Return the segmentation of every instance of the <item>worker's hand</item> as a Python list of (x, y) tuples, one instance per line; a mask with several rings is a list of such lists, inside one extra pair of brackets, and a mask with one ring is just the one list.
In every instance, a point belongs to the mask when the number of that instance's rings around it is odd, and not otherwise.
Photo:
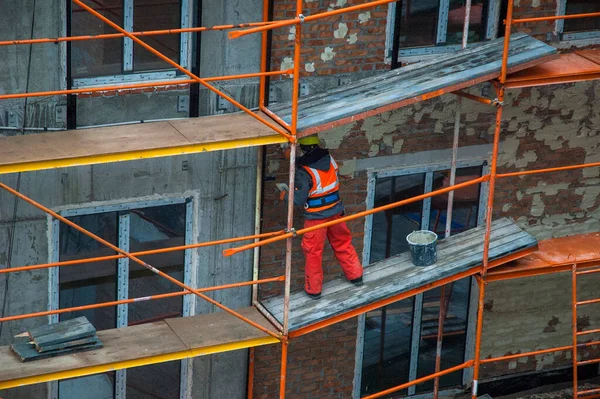
[(282, 201), (286, 200), (287, 196), (287, 191), (280, 191), (280, 194), (279, 199)]

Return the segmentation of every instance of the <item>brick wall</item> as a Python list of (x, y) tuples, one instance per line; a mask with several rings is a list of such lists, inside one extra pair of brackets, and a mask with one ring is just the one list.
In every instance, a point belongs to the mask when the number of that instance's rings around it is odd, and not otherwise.
[[(600, 83), (580, 83), (545, 88), (532, 88), (508, 92), (504, 114), (498, 172), (544, 168), (551, 166), (600, 161), (600, 117), (597, 104), (600, 97)], [(340, 164), (341, 192), (348, 214), (365, 209), (367, 173), (356, 168), (356, 160), (450, 148), (456, 107), (455, 97), (447, 95), (320, 133), (321, 140)], [(570, 289), (568, 273), (489, 284), (486, 299), (482, 356), (486, 357), (570, 344)], [(507, 216), (540, 239), (599, 230), (600, 214), (600, 168), (503, 180), (497, 184), (494, 217)], [(302, 62), (304, 81), (310, 82), (312, 77), (384, 68), (385, 16), (387, 7), (372, 12), (369, 20), (357, 15), (335, 17), (317, 24), (306, 24), (303, 33), (305, 48)], [(356, 320), (351, 320), (338, 327), (334, 326), (291, 342), (288, 383), (288, 394), (295, 398), (350, 398), (354, 366), (354, 349), (344, 350), (344, 360), (335, 353), (339, 341), (354, 347)], [(281, 147), (273, 145), (267, 149), (263, 206), (263, 232), (285, 228), (286, 207), (279, 199), (275, 182), (286, 182), (288, 165)], [(460, 147), (491, 143), (496, 109), (481, 104), (463, 100)], [(257, 349), (255, 394), (261, 398), (277, 398), (279, 369), (279, 346)], [(559, 367), (568, 363), (570, 354), (566, 352), (485, 366), (482, 377)], [(293, 33), (287, 27), (274, 34), (272, 69), (290, 68)], [(261, 253), (261, 277), (281, 275), (284, 269), (285, 244), (264, 247)], [(556, 1), (516, 0), (515, 14), (517, 18), (554, 14)], [(300, 248), (300, 238), (294, 241), (292, 290), (302, 290), (304, 261)], [(325, 281), (341, 276), (340, 268), (327, 246), (324, 258)], [(294, 1), (279, 1), (275, 8), (275, 18), (293, 18)], [(357, 250), (362, 251), (364, 223), (362, 218), (350, 224)], [(521, 29), (543, 40), (554, 29), (554, 23)], [(305, 15), (327, 10), (334, 1), (308, 1)], [(581, 284), (581, 297), (593, 297), (598, 283), (591, 279)], [(582, 314), (583, 320), (600, 327), (600, 312), (591, 309)], [(280, 293), (282, 284), (261, 287), (262, 298)], [(332, 391), (332, 386), (342, 380), (346, 391)], [(327, 46), (336, 54), (330, 59), (323, 55)], [(298, 208), (294, 226), (302, 226), (302, 219)], [(593, 348), (583, 353), (584, 357), (595, 356), (597, 349)], [(354, 4), (338, 0), (334, 7)], [(356, 32), (358, 40), (351, 44), (348, 39)], [(346, 24), (348, 32), (340, 31), (340, 23)], [(314, 63), (314, 71), (305, 69), (308, 63)], [(481, 94), (481, 87), (476, 87), (472, 93)], [(335, 331), (336, 339), (330, 341), (331, 331)]]
[[(354, 363), (357, 326), (355, 320), (349, 320), (292, 340), (289, 345), (286, 393), (286, 397), (300, 399), (350, 398), (352, 391), (352, 383), (354, 376)], [(278, 397), (281, 353), (281, 345), (271, 345), (257, 348), (255, 354), (255, 365), (254, 398), (259, 399), (268, 399)]]
[[(600, 136), (596, 135), (599, 120), (595, 109), (600, 87), (599, 83), (579, 83), (543, 89), (525, 89), (509, 93), (504, 119), (499, 166), (501, 172), (597, 161), (600, 156)], [(342, 174), (341, 195), (350, 214), (365, 209), (367, 172), (355, 170), (356, 160), (429, 150), (450, 148), (456, 103), (452, 96), (444, 96), (321, 133), (320, 138), (339, 162)], [(570, 293), (568, 276), (563, 274), (490, 284), (486, 298), (485, 327), (482, 353), (485, 357), (568, 344), (569, 298)], [(598, 195), (599, 169), (593, 168), (587, 170), (498, 181), (494, 217), (508, 216), (540, 239), (598, 230), (600, 215)], [(280, 146), (271, 146), (267, 150), (263, 223), (264, 232), (284, 228), (286, 207), (279, 199), (275, 182), (287, 181), (288, 163)], [(460, 147), (490, 143), (495, 109), (476, 103), (463, 101)], [(483, 377), (559, 366), (570, 360), (566, 353), (485, 366)], [(266, 247), (262, 252), (261, 277), (282, 275), (284, 262), (284, 245)], [(321, 367), (325, 375), (340, 376), (340, 364), (327, 356), (320, 358), (315, 352), (292, 343), (289, 356), (311, 356), (320, 366), (313, 365), (313, 371)], [(294, 245), (293, 291), (303, 289), (303, 258), (298, 238)], [(341, 276), (340, 269), (328, 247), (324, 259), (326, 280)], [(361, 252), (364, 226), (362, 219), (351, 223), (356, 248)], [(262, 297), (280, 293), (281, 284), (261, 289)], [(302, 368), (291, 369), (290, 390), (294, 391), (296, 374), (303, 374)], [(591, 282), (581, 288), (582, 296), (593, 296), (594, 286)], [(323, 392), (324, 386), (318, 384), (305, 395), (317, 397)], [(592, 326), (600, 314), (591, 308), (590, 318)], [(355, 337), (355, 329), (351, 326), (345, 330), (345, 337)], [(323, 340), (319, 346), (323, 348), (335, 347), (335, 343)], [(349, 356), (347, 370), (352, 373), (355, 358)], [(302, 226), (301, 216), (297, 215), (294, 226)], [(274, 365), (267, 380), (279, 372)], [(257, 370), (256, 378), (265, 379), (264, 375)], [(279, 349), (263, 349), (270, 353)], [(263, 353), (258, 352), (258, 363)], [(528, 308), (519, 307), (527, 302)]]
[[(571, 324), (571, 272), (489, 283), (487, 287), (485, 304), (482, 349), (482, 358), (495, 357), (532, 351), (540, 349), (568, 346), (572, 344)], [(504, 375), (512, 373), (548, 369), (571, 365), (572, 360), (571, 351), (560, 351), (552, 353), (521, 358), (517, 360), (485, 364), (481, 370), (484, 377)], [(598, 297), (597, 287), (600, 282), (600, 276), (593, 275), (578, 279), (578, 300), (590, 299)], [(600, 313), (597, 306), (589, 305), (581, 307), (578, 311), (578, 326), (596, 328), (600, 327)], [(580, 350), (579, 359), (600, 358), (600, 349), (597, 345)], [(599, 337), (595, 334), (580, 342), (598, 341)]]
[[(329, 75), (365, 71), (372, 71), (387, 68), (384, 62), (385, 37), (387, 6), (381, 6), (373, 9), (349, 13), (320, 20), (302, 25), (302, 56), (301, 71), (304, 76)], [(286, 27), (281, 29), (274, 30), (272, 46), (272, 70), (287, 69), (293, 66), (293, 49), (296, 27)], [(348, 6), (364, 3), (363, 0), (310, 0), (304, 2), (304, 15), (306, 16)], [(296, 0), (276, 0), (274, 8), (274, 20), (296, 18)]]

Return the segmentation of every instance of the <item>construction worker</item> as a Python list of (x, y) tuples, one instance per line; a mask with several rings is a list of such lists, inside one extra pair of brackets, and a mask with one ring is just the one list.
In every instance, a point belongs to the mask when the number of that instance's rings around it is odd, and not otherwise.
[[(320, 142), (318, 136), (314, 135), (299, 139), (300, 149), (305, 153), (297, 162), (297, 171), (295, 177), (295, 184), (294, 205), (304, 207), (305, 228), (341, 218), (344, 213), (344, 207), (339, 195), (338, 166), (327, 150), (320, 147)], [(346, 277), (352, 284), (359, 286), (363, 285), (363, 268), (351, 241), (351, 234), (345, 222), (333, 225), (303, 234), (302, 247), (305, 257), (305, 291), (312, 299), (320, 299), (323, 282), (322, 257), (326, 238), (327, 238), (339, 262)]]

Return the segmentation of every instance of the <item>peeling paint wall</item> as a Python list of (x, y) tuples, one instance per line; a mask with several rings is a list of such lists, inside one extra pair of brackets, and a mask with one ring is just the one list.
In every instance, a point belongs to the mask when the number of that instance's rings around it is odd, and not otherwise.
[[(596, 82), (549, 87), (533, 88), (511, 93), (509, 105), (505, 111), (506, 129), (502, 139), (502, 150), (499, 160), (500, 173), (522, 169), (542, 169), (556, 166), (600, 162), (600, 106), (600, 85)], [(600, 176), (600, 167), (577, 170), (511, 178), (500, 182), (497, 196), (504, 206), (499, 215), (512, 217), (523, 227), (540, 239), (595, 231), (599, 230), (600, 208), (599, 190)]]
[[(510, 91), (507, 98), (500, 147), (499, 173), (598, 161), (600, 143), (595, 132), (599, 125), (598, 83), (587, 82), (543, 88)], [(339, 163), (342, 178), (340, 192), (349, 214), (365, 209), (367, 174), (359, 164), (398, 154), (418, 154), (425, 151), (451, 149), (456, 103), (454, 96), (446, 95), (329, 130), (318, 135)], [(567, 274), (492, 283), (488, 286), (484, 323), (483, 352), (485, 357), (570, 344), (570, 290)], [(507, 216), (540, 239), (600, 230), (599, 174), (597, 167), (588, 170), (567, 172), (497, 181), (494, 217)], [(462, 102), (460, 148), (482, 148), (482, 155), (486, 155), (493, 138), (495, 108), (466, 100)], [(267, 154), (263, 230), (283, 229), (285, 206), (278, 200), (275, 182), (287, 181), (287, 163), (280, 147), (271, 146)], [(484, 370), (483, 378), (526, 371), (556, 368), (568, 363), (570, 354), (565, 352), (487, 366)], [(284, 245), (263, 250), (260, 270), (267, 276), (281, 275), (285, 251)], [(303, 258), (298, 244), (294, 253), (294, 264), (301, 265), (293, 272), (293, 289), (301, 289), (303, 278)], [(335, 259), (327, 250), (323, 261), (326, 281), (341, 275)], [(315, 368), (334, 375), (345, 372), (330, 359), (316, 359)], [(597, 297), (597, 281), (590, 279), (580, 286), (581, 298)], [(351, 222), (355, 246), (362, 249), (363, 219)], [(583, 314), (592, 325), (600, 326), (600, 310), (591, 308)], [(309, 392), (316, 397), (327, 391), (326, 385), (319, 385)], [(274, 287), (264, 287), (262, 295), (272, 295), (278, 291)], [(581, 354), (587, 358), (598, 354), (595, 347)], [(475, 94), (481, 94), (482, 85), (469, 90)], [(295, 225), (300, 226), (303, 220), (296, 214)], [(447, 158), (437, 160), (450, 162), (449, 153)]]
[[(490, 283), (486, 290), (486, 306), (484, 312), (484, 318), (482, 348), (482, 358), (496, 357), (555, 347), (572, 346), (571, 319), (571, 273), (563, 273)], [(485, 378), (517, 372), (537, 371), (571, 365), (572, 351), (560, 351), (558, 352), (521, 358), (515, 361), (490, 363), (483, 365), (482, 372)], [(600, 276), (591, 275), (585, 278), (579, 279), (578, 292), (580, 299), (588, 299), (597, 297), (597, 288), (600, 281)], [(581, 327), (600, 326), (600, 313), (592, 306), (580, 307), (578, 325)], [(600, 357), (600, 346), (591, 346), (580, 351), (579, 360)], [(582, 342), (598, 341), (599, 336), (591, 335)]]

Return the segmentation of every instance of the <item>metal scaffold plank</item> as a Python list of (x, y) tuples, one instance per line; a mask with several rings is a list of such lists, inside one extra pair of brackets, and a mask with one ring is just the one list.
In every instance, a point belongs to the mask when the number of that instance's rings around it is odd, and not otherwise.
[[(224, 312), (219, 312), (182, 318), (168, 319), (161, 321), (117, 329), (98, 331), (97, 335), (104, 345), (102, 349), (22, 363), (10, 350), (8, 346), (0, 347), (0, 357), (2, 364), (0, 371), (0, 390), (14, 387), (62, 379), (71, 378), (128, 368), (259, 346), (279, 343), (279, 340)], [(275, 332), (275, 330), (264, 317), (254, 307), (239, 309), (240, 314)]]
[(231, 114), (190, 119), (115, 126), (18, 136), (0, 137), (0, 174), (123, 161), (188, 154), (286, 142), (286, 139), (247, 114), (237, 113)]

